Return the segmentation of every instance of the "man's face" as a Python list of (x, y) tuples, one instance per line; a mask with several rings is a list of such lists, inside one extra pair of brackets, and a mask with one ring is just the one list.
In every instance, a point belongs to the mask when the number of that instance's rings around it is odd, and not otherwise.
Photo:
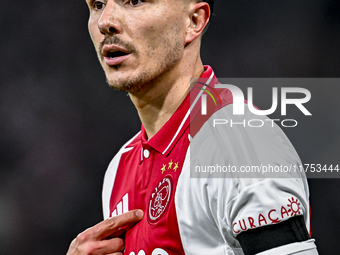
[(98, 55), (99, 60), (105, 72), (107, 80), (110, 86), (117, 89), (133, 92), (137, 92), (145, 88), (155, 80), (168, 71), (182, 58), (185, 38), (185, 7), (188, 1), (178, 0), (103, 0), (98, 1), (94, 0), (86, 0), (90, 10), (90, 16), (88, 25), (90, 34)]

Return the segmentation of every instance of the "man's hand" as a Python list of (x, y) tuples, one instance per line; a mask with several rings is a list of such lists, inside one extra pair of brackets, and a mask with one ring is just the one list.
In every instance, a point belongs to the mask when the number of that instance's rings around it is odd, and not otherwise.
[(132, 227), (133, 224), (139, 221), (143, 218), (143, 210), (134, 210), (123, 214), (109, 218), (86, 230), (78, 235), (72, 242), (69, 248), (67, 255), (104, 255), (123, 255), (123, 252), (125, 245), (123, 238), (121, 237), (125, 232), (127, 230)]

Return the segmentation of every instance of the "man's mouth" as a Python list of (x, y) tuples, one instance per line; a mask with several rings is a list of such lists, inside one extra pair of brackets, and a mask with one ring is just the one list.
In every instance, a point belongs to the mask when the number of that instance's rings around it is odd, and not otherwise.
[(128, 50), (122, 47), (115, 45), (104, 45), (101, 53), (104, 58), (105, 63), (110, 66), (115, 66), (120, 64), (124, 61), (130, 56), (131, 52)]
[(128, 55), (130, 53), (128, 53), (121, 51), (111, 51), (107, 53), (107, 57), (111, 59), (112, 59)]

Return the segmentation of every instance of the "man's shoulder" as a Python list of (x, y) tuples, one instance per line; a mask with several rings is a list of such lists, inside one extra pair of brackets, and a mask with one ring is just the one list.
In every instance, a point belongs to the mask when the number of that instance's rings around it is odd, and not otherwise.
[(191, 155), (199, 161), (211, 159), (215, 160), (220, 159), (222, 163), (229, 163), (236, 166), (248, 166), (265, 164), (269, 165), (276, 164), (288, 165), (292, 164), (296, 165), (300, 164), (300, 159), (293, 146), (285, 134), (275, 122), (266, 116), (258, 116), (246, 110), (244, 115), (233, 115), (233, 104), (228, 104), (217, 111), (205, 122), (197, 133), (193, 138), (191, 142)]
[(272, 140), (276, 142), (280, 142), (280, 138), (286, 141), (287, 137), (280, 127), (271, 119), (266, 116), (262, 116), (256, 115), (251, 112), (245, 106), (245, 113), (242, 115), (235, 115), (233, 111), (234, 104), (230, 102), (213, 113), (205, 122), (201, 124), (201, 127), (195, 135), (195, 140), (200, 140), (204, 137), (208, 136), (210, 140), (224, 140), (233, 138), (231, 137), (236, 137), (251, 140), (255, 140), (264, 139), (261, 141)]

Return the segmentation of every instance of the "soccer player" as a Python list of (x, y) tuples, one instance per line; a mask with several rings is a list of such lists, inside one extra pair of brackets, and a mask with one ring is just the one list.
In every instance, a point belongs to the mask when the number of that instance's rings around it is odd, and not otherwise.
[[(190, 178), (190, 166), (212, 165), (218, 167), (229, 165), (238, 168), (263, 164), (272, 168), (284, 165), (301, 165), (300, 161), (293, 147), (280, 129), (270, 123), (260, 128), (247, 128), (239, 125), (234, 128), (219, 128), (212, 125), (211, 119), (232, 119), (232, 93), (226, 89), (215, 89), (218, 82), (211, 67), (202, 65), (200, 54), (201, 39), (209, 21), (214, 1), (179, 0), (86, 0), (90, 10), (89, 31), (109, 85), (114, 89), (127, 91), (137, 110), (142, 123), (141, 131), (123, 146), (110, 164), (105, 176), (103, 190), (103, 207), (105, 220), (79, 234), (71, 244), (67, 255), (84, 254), (126, 254), (130, 255), (203, 254), (299, 254), (308, 255), (317, 254), (316, 247), (308, 232), (309, 224), (308, 186), (302, 175), (288, 178), (243, 178), (236, 174), (225, 178), (211, 178), (204, 176), (205, 170), (200, 166), (201, 178)], [(203, 111), (200, 99), (204, 95), (212, 95), (206, 100), (208, 108)], [(243, 118), (251, 118), (251, 113), (247, 112)]]

